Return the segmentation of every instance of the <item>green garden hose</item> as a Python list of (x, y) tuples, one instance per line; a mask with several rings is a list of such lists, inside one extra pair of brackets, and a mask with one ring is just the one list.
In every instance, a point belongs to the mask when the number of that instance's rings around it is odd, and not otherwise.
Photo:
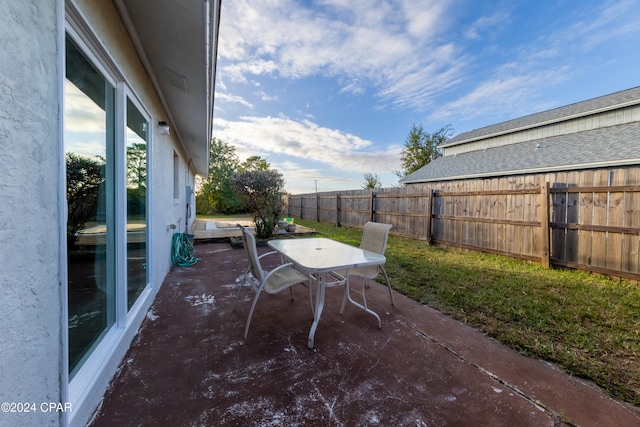
[(191, 266), (198, 262), (201, 258), (194, 257), (194, 248), (186, 233), (174, 233), (172, 247), (172, 260), (173, 264), (180, 267)]

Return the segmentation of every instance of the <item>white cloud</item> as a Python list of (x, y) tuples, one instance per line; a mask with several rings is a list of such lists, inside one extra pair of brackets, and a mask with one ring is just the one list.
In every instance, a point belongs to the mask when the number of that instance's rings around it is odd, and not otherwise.
[(470, 39), (478, 39), (482, 38), (484, 33), (489, 33), (493, 34), (501, 28), (504, 27), (511, 17), (506, 11), (498, 11), (492, 15), (479, 17), (466, 31), (465, 36)]
[(444, 121), (455, 119), (459, 121), (463, 119), (467, 121), (483, 116), (503, 116), (508, 113), (510, 119), (523, 115), (531, 114), (544, 109), (553, 107), (553, 105), (532, 105), (532, 100), (536, 98), (537, 88), (547, 85), (551, 86), (565, 80), (570, 72), (567, 68), (560, 67), (546, 71), (538, 71), (527, 73), (514, 73), (483, 82), (468, 94), (437, 109), (430, 115), (429, 120)]
[(360, 174), (373, 171), (392, 171), (398, 169), (401, 147), (395, 146), (388, 147), (384, 151), (372, 150), (372, 142), (341, 131), (320, 126), (308, 120), (298, 121), (280, 117), (243, 117), (238, 121), (229, 121), (222, 119), (214, 119), (214, 133), (216, 137), (237, 147), (239, 156), (259, 155), (269, 160), (274, 157), (281, 158), (285, 156), (293, 163), (298, 164), (302, 161), (311, 161), (322, 165), (323, 170), (329, 169), (344, 170)]
[[(582, 16), (570, 26), (560, 26), (557, 30), (531, 40), (528, 44), (518, 45), (510, 52), (510, 62), (486, 71), (485, 75), (468, 91), (457, 99), (440, 106), (430, 114), (429, 120), (444, 120), (469, 121), (479, 117), (495, 117), (501, 120), (533, 113), (558, 106), (551, 101), (541, 101), (541, 94), (553, 87), (572, 78), (583, 71), (583, 67), (593, 66), (593, 51), (600, 46), (625, 37), (629, 40), (631, 32), (640, 32), (636, 22), (638, 14), (637, 2), (623, 0), (606, 2), (593, 9), (581, 9)], [(478, 36), (482, 29), (500, 17), (499, 13), (495, 15), (477, 20), (466, 36)]]
[(216, 99), (215, 97), (216, 102), (238, 103), (247, 107), (253, 109), (254, 105), (247, 101), (243, 97), (222, 92), (216, 92)]
[[(434, 88), (433, 81), (437, 80), (440, 87), (445, 87), (458, 78), (461, 52), (449, 43), (442, 44), (434, 37), (446, 28), (449, 9), (454, 2), (411, 0), (394, 2), (382, 1), (323, 1), (313, 11), (291, 0), (275, 1), (238, 1), (223, 3), (223, 16), (220, 40), (220, 54), (223, 73), (236, 82), (247, 82), (250, 75), (268, 75), (289, 78), (302, 78), (315, 75), (340, 76), (343, 83), (342, 92), (360, 93), (366, 82), (376, 88), (384, 99), (395, 104), (418, 106), (432, 95)], [(411, 81), (414, 86), (405, 85), (405, 81)]]
[(260, 97), (262, 101), (273, 101), (278, 100), (278, 96), (271, 96), (266, 93), (267, 92), (261, 91), (256, 92), (256, 94)]

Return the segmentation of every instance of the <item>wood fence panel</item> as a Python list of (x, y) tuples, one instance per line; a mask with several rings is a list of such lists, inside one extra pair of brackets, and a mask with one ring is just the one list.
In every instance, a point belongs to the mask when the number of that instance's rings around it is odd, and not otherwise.
[[(497, 193), (483, 196), (485, 200), (483, 206), (486, 209), (483, 209), (482, 217), (487, 219), (492, 218), (498, 219), (499, 207), (498, 209), (499, 197)], [(498, 238), (497, 233), (497, 227), (495, 224), (485, 223), (485, 227), (483, 227), (483, 239), (482, 246), (492, 250), (496, 250), (498, 246), (497, 241)], [(484, 190), (490, 191), (499, 189), (499, 179), (498, 178), (485, 180)]]
[[(462, 202), (460, 208), (461, 209), (460, 214), (464, 219), (471, 218), (469, 213), (470, 205), (472, 196), (470, 195), (471, 187), (471, 183), (468, 179), (462, 183), (461, 191), (469, 194), (462, 197)], [(468, 246), (472, 244), (471, 239), (472, 230), (474, 226), (473, 222), (465, 221), (461, 232), (461, 244)]]
[[(504, 227), (504, 251), (508, 253), (517, 253), (515, 249), (516, 243), (517, 230), (515, 225), (506, 223)], [(511, 194), (504, 196), (505, 204), (505, 220), (515, 220), (515, 195)], [(516, 183), (515, 177), (508, 177), (505, 179), (506, 183), (504, 190), (510, 189), (515, 187)]]
[[(623, 259), (621, 270), (625, 272), (640, 274), (640, 233), (629, 233), (623, 235), (622, 250), (622, 254), (628, 254)], [(640, 192), (636, 192), (629, 191), (625, 193), (625, 206), (623, 220), (624, 226), (640, 229)], [(637, 185), (640, 181), (640, 170), (636, 169), (628, 169), (625, 175), (625, 185)]]
[[(475, 191), (477, 195), (471, 196), (469, 210), (472, 217), (477, 218), (482, 217), (482, 202), (483, 198), (478, 193), (483, 189), (484, 181), (480, 179), (476, 179), (471, 184), (471, 189)], [(479, 222), (471, 223), (470, 228), (474, 231), (469, 244), (478, 248), (482, 247), (482, 237), (483, 225), (480, 221)]]
[[(507, 200), (507, 196), (501, 194), (497, 196), (496, 214), (490, 217), (496, 218), (499, 222), (494, 224), (494, 232), (496, 239), (493, 249), (502, 252), (507, 252), (506, 237), (506, 231), (507, 225), (499, 221), (506, 219)], [(507, 178), (502, 177), (497, 180), (498, 185), (497, 189), (504, 191), (507, 187)]]
[[(461, 196), (458, 194), (461, 190), (459, 187), (461, 181), (452, 181), (449, 187), (449, 191), (455, 193), (450, 197), (451, 215), (454, 218), (459, 218), (461, 200)], [(463, 221), (459, 220), (453, 220), (453, 218), (450, 222), (451, 238), (452, 242), (456, 244), (461, 244), (462, 239), (461, 235), (463, 226)]]
[[(606, 268), (607, 238), (607, 233), (603, 231), (593, 231), (592, 242), (592, 248), (591, 265), (600, 268)], [(594, 224), (607, 225), (607, 191), (599, 191), (593, 193), (593, 220)], [(609, 172), (606, 170), (599, 170), (594, 172), (594, 181), (593, 185), (597, 187), (605, 187), (609, 185)]]
[[(538, 212), (539, 210), (539, 193), (537, 194), (527, 194), (524, 196), (523, 217), (523, 221), (531, 222), (540, 221)], [(523, 239), (523, 252), (524, 254), (532, 257), (540, 254), (540, 247), (537, 243), (538, 239), (537, 238), (536, 227), (529, 227), (525, 232)], [(539, 186), (534, 175), (526, 175), (524, 190), (539, 189)]]
[[(524, 221), (524, 194), (511, 194), (507, 206), (507, 211), (510, 215), (511, 219), (515, 221)], [(525, 226), (519, 225), (512, 225), (513, 233), (512, 241), (508, 246), (508, 252), (516, 254), (523, 254), (523, 242), (525, 234)], [(517, 190), (522, 190), (524, 187), (524, 177), (520, 176), (521, 177), (514, 177), (512, 189)]]
[[(586, 266), (591, 265), (593, 232), (590, 230), (578, 230), (578, 239), (577, 262)], [(578, 223), (585, 225), (593, 225), (593, 199), (594, 193), (591, 191), (579, 192), (579, 206), (578, 211), (579, 219)], [(588, 170), (582, 172), (579, 182), (579, 187), (590, 187), (594, 185), (593, 171)]]
[(444, 239), (451, 243), (456, 243), (456, 228), (455, 230), (456, 223), (451, 218), (455, 217), (455, 195), (451, 195), (451, 193), (455, 193), (455, 188), (453, 187), (453, 183), (450, 181), (446, 183), (444, 192), (449, 193), (449, 195), (445, 197), (445, 214), (448, 218), (446, 221), (446, 226), (444, 234)]
[[(624, 207), (624, 203), (625, 195), (624, 191), (610, 191), (608, 195), (607, 214), (607, 226), (623, 227)], [(607, 232), (607, 250), (605, 263), (608, 269), (620, 270), (622, 266), (622, 232)], [(619, 171), (610, 171), (609, 185), (614, 186), (621, 186), (625, 183), (624, 174)]]
[[(525, 259), (539, 259), (545, 266), (550, 263), (640, 280), (640, 167), (629, 167), (607, 170), (590, 170), (495, 178), (491, 178), (420, 184), (401, 188), (331, 192), (291, 196), (287, 198), (288, 216), (310, 219), (360, 228), (370, 219), (392, 224), (391, 233), (418, 239), (431, 239), (440, 243), (504, 254)], [(545, 190), (547, 183), (551, 189), (548, 194)]]
[(397, 209), (398, 213), (403, 214), (398, 216), (395, 219), (396, 224), (398, 225), (398, 229), (403, 230), (406, 234), (406, 232), (411, 230), (410, 219), (407, 215), (412, 212), (411, 207), (413, 200), (407, 197), (403, 197), (399, 200), (400, 204)]
[[(552, 227), (551, 232), (551, 257), (554, 259), (564, 259), (566, 240), (566, 228)], [(552, 202), (551, 223), (566, 223), (566, 192), (552, 192)], [(552, 186), (552, 188), (566, 188), (565, 175), (563, 172), (556, 175), (555, 183)]]
[[(565, 247), (564, 258), (569, 262), (577, 262), (578, 254), (578, 234), (579, 230), (570, 228), (565, 230)], [(566, 196), (566, 222), (572, 224), (577, 224), (579, 221), (579, 193), (569, 192)], [(576, 187), (579, 180), (580, 172), (574, 171), (567, 174), (567, 188)]]

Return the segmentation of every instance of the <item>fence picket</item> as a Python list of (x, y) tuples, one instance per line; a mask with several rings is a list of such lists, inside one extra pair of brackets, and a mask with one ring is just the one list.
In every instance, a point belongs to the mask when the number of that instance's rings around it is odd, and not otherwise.
[(629, 168), (591, 170), (530, 175), (506, 178), (487, 178), (422, 184), (398, 188), (370, 190), (356, 190), (287, 196), (288, 216), (315, 219), (341, 226), (362, 227), (368, 219), (393, 224), (391, 233), (438, 243), (539, 261), (544, 265), (552, 264), (577, 268), (639, 280), (640, 276), (640, 168)]

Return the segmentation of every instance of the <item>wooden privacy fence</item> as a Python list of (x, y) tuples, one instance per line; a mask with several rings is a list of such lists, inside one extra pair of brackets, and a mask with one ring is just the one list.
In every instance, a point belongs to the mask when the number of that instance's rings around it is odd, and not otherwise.
[(393, 224), (392, 234), (468, 249), (481, 251), (541, 262), (545, 266), (555, 265), (587, 270), (636, 280), (640, 279), (640, 185), (600, 186), (587, 186), (581, 187), (559, 183), (531, 183), (507, 190), (504, 185), (493, 185), (485, 180), (470, 180), (458, 185), (431, 187), (386, 189), (379, 191), (361, 190), (288, 196), (288, 215), (343, 226), (362, 227), (368, 220)]

